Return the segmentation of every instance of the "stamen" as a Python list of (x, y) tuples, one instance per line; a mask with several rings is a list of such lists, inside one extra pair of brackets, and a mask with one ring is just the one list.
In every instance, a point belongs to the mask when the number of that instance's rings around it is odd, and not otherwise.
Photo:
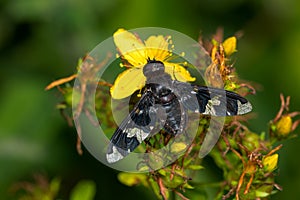
[(160, 44), (159, 44), (157, 49), (155, 49), (156, 51), (155, 55), (162, 60), (166, 60), (165, 59), (163, 55), (170, 50), (168, 50), (169, 48), (170, 42), (167, 40), (170, 40), (171, 36), (167, 36), (163, 38), (165, 39), (163, 40), (161, 40)]
[(140, 89), (138, 95), (137, 93), (137, 97), (139, 97), (139, 98), (143, 95), (141, 93), (142, 89)]

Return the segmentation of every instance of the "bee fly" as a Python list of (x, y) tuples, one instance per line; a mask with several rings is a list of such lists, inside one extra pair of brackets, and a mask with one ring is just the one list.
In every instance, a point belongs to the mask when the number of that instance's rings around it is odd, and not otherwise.
[(124, 158), (146, 139), (157, 133), (154, 128), (158, 123), (165, 132), (173, 136), (183, 132), (187, 123), (187, 114), (188, 110), (192, 112), (200, 113), (205, 115), (220, 116), (231, 116), (244, 114), (250, 112), (252, 108), (251, 104), (244, 98), (237, 94), (226, 90), (195, 85), (174, 80), (172, 80), (170, 75), (165, 72), (165, 68), (163, 62), (148, 59), (147, 63), (143, 69), (143, 73), (146, 78), (146, 84), (143, 90), (141, 98), (135, 105), (133, 109), (130, 113), (121, 123), (111, 138), (106, 155), (107, 163), (114, 163)]

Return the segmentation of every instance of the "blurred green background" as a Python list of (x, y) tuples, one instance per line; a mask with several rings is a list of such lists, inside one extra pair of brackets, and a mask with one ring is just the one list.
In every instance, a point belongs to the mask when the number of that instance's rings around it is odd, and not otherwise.
[[(62, 180), (62, 191), (59, 196), (68, 200), (70, 189), (81, 179), (92, 179), (97, 185), (97, 199), (124, 199), (154, 198), (140, 188), (128, 188), (118, 183), (116, 177), (117, 173), (100, 163), (85, 151), (82, 157), (78, 155), (75, 148), (76, 135), (75, 128), (70, 128), (54, 107), (61, 99), (56, 89), (46, 93), (43, 88), (53, 80), (70, 75), (75, 72), (78, 58), (94, 48), (98, 43), (109, 37), (120, 27), (128, 29), (152, 26), (170, 28), (181, 32), (197, 40), (200, 32), (205, 36), (213, 34), (219, 26), (224, 28), (225, 37), (233, 35), (236, 31), (243, 31), (243, 36), (238, 42), (238, 52), (235, 65), (241, 78), (257, 83), (261, 86), (256, 96), (248, 97), (254, 106), (255, 118), (250, 121), (250, 127), (257, 132), (266, 131), (268, 122), (276, 115), (280, 105), (279, 94), (291, 95), (291, 111), (300, 110), (300, 58), (300, 2), (295, 0), (248, 0), (231, 0), (227, 1), (217, 0), (162, 1), (156, 0), (149, 1), (95, 0), (86, 1), (74, 0), (53, 1), (47, 0), (0, 0), (0, 7), (0, 125), (0, 199), (13, 199), (13, 194), (8, 190), (13, 183), (24, 180), (30, 180), (33, 174), (42, 173), (51, 178), (59, 176)], [(284, 147), (280, 150), (278, 183), (284, 187), (283, 191), (271, 199), (300, 199), (300, 169), (300, 138), (284, 142)]]

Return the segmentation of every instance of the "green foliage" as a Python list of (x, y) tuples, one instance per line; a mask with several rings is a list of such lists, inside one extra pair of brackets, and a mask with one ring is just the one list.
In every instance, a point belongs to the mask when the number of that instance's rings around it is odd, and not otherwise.
[[(42, 175), (34, 175), (34, 182), (30, 182), (26, 181), (16, 183), (12, 188), (18, 197), (19, 200), (54, 200), (58, 199), (61, 186), (61, 180), (58, 178), (53, 178), (50, 182), (46, 177)], [(95, 196), (96, 192), (96, 186), (94, 182), (89, 180), (81, 180), (75, 185), (70, 194), (70, 200), (93, 200)]]
[[(245, 199), (266, 198), (280, 190), (280, 186), (275, 182), (275, 178), (278, 160), (278, 154), (274, 154), (283, 146), (276, 143), (289, 137), (290, 133), (298, 127), (299, 121), (292, 122), (292, 118), (300, 114), (296, 112), (289, 113), (289, 97), (285, 100), (282, 94), (281, 97), (282, 105), (276, 117), (270, 123), (270, 127), (267, 138), (265, 133), (258, 134), (250, 130), (246, 125), (246, 121), (250, 119), (249, 116), (227, 117), (225, 125), (223, 129), (221, 137), (214, 148), (208, 155), (213, 159), (214, 163), (223, 173), (223, 177), (221, 181), (212, 185), (219, 188), (219, 192), (216, 195), (217, 198), (227, 199), (233, 196), (237, 199)], [(145, 163), (138, 166), (139, 170), (150, 170), (150, 172), (145, 174), (134, 174), (122, 172), (118, 175), (119, 181), (125, 185), (129, 186), (142, 185), (147, 188), (151, 189), (158, 199), (162, 199), (166, 200), (174, 196), (183, 199), (207, 198), (207, 192), (206, 188), (210, 187), (211, 183), (202, 183), (200, 186), (196, 177), (198, 172), (206, 170), (202, 164), (203, 160), (198, 157), (201, 145), (210, 123), (210, 117), (202, 117), (199, 124), (197, 135), (190, 146), (186, 145), (185, 141), (174, 141), (167, 150), (174, 153), (183, 153), (183, 155), (173, 163), (167, 167), (163, 167), (167, 161), (172, 158), (165, 152), (161, 152), (153, 156)], [(212, 60), (212, 64), (202, 71), (209, 83), (217, 88), (219, 84), (214, 78), (219, 75), (215, 72), (220, 72), (223, 81), (226, 89), (238, 92), (243, 95), (255, 94), (255, 88), (247, 83), (241, 82), (238, 78), (236, 71), (229, 57), (236, 51), (236, 37), (231, 37), (223, 42), (218, 40), (223, 36), (217, 34), (213, 40), (212, 44), (205, 46), (208, 50)], [(111, 113), (106, 111), (109, 101), (105, 95), (96, 99), (96, 110), (99, 115), (99, 120), (104, 124), (111, 124)], [(147, 142), (147, 144), (139, 149), (143, 151), (150, 151), (154, 149), (159, 149), (169, 141), (167, 134), (158, 134)], [(88, 74), (83, 74), (80, 80), (82, 88), (80, 89), (83, 93), (88, 91), (83, 90), (86, 81), (93, 81)], [(105, 88), (114, 87), (110, 84), (105, 82), (100, 84)], [(96, 67), (93, 71), (97, 70), (97, 65), (91, 64), (89, 66), (83, 63), (83, 67)], [(162, 168), (156, 171), (150, 169)], [(85, 99), (78, 100), (84, 103)], [(167, 141), (164, 144), (160, 141)], [(123, 84), (117, 80), (118, 84)], [(198, 191), (197, 193), (188, 191)], [(83, 112), (89, 112), (87, 109)], [(80, 107), (78, 110), (83, 111)], [(54, 82), (61, 82), (61, 80)]]
[(96, 186), (94, 182), (92, 181), (85, 180), (81, 180), (73, 189), (70, 196), (70, 200), (93, 200), (96, 192)]
[[(227, 199), (233, 196), (237, 199), (245, 199), (266, 198), (275, 193), (282, 188), (275, 183), (275, 178), (278, 159), (278, 154), (273, 154), (283, 146), (281, 144), (274, 148), (274, 144), (288, 136), (298, 125), (300, 121), (296, 121), (293, 125), (291, 118), (299, 114), (298, 112), (288, 113), (289, 97), (285, 100), (281, 94), (282, 105), (276, 117), (270, 123), (269, 135), (265, 138), (265, 133), (259, 134), (252, 131), (244, 124), (249, 119), (247, 116), (227, 117), (225, 125), (223, 129), (221, 137), (216, 145), (209, 155), (223, 173), (223, 180), (216, 184), (219, 190), (217, 198)], [(141, 170), (150, 169), (150, 173), (142, 174), (134, 174), (122, 172), (118, 175), (119, 181), (128, 186), (142, 185), (147, 188), (151, 188), (157, 198), (168, 199), (172, 196), (177, 196), (182, 199), (195, 198), (194, 195), (200, 198), (206, 198), (206, 190), (199, 187), (197, 182), (193, 180), (199, 171), (207, 170), (201, 164), (203, 160), (198, 157), (200, 148), (210, 122), (210, 117), (203, 117), (200, 121), (197, 135), (189, 147), (184, 141), (174, 141), (167, 150), (173, 153), (183, 153), (183, 155), (173, 163), (167, 167), (163, 167), (165, 162), (170, 159), (168, 152), (162, 152), (152, 157), (145, 163), (137, 167)], [(223, 35), (216, 35), (210, 48), (210, 52), (212, 64), (206, 68), (203, 72), (211, 85), (218, 87), (218, 84), (214, 78), (216, 71), (220, 73), (226, 89), (242, 93), (245, 95), (255, 93), (255, 89), (250, 85), (239, 81), (233, 65), (230, 61), (230, 57), (236, 50), (236, 37), (231, 37), (223, 42), (218, 40)], [(162, 141), (169, 141), (166, 134), (157, 134), (143, 147), (149, 151), (161, 148)], [(108, 123), (112, 115), (105, 110), (108, 104), (103, 104), (103, 100), (108, 97), (102, 96), (96, 100), (96, 108), (100, 114), (107, 113), (99, 121)], [(81, 73), (81, 86), (84, 87), (86, 81), (94, 81), (89, 79), (89, 75)], [(102, 85), (112, 87), (111, 83), (100, 84)], [(202, 186), (209, 187), (209, 183), (203, 183)], [(190, 193), (185, 191), (198, 191), (199, 193)], [(90, 68), (83, 63), (83, 69)], [(84, 102), (86, 99), (79, 99), (79, 102)], [(97, 70), (97, 65), (90, 64), (96, 67), (93, 71)], [(156, 171), (151, 170), (151, 169), (162, 168)], [(53, 83), (61, 82), (62, 79)], [(81, 87), (81, 92), (84, 92)]]
[(44, 176), (40, 175), (35, 175), (34, 178), (34, 182), (20, 182), (15, 184), (12, 190), (16, 190), (16, 192), (20, 192), (21, 193), (18, 198), (20, 200), (39, 200), (37, 199), (44, 200), (52, 200), (56, 199), (57, 195), (58, 195), (61, 184), (61, 180), (58, 178), (54, 178), (49, 182)]
[[(143, 194), (140, 189), (127, 189), (115, 183), (113, 172), (98, 168), (99, 164), (95, 164), (93, 157), (89, 157), (87, 152), (82, 158), (74, 152), (73, 140), (76, 136), (74, 128), (69, 128), (54, 108), (55, 102), (62, 102), (59, 108), (68, 114), (69, 108), (60, 98), (57, 91), (44, 92), (43, 87), (56, 78), (74, 73), (77, 59), (114, 32), (117, 27), (132, 28), (150, 26), (162, 26), (180, 31), (196, 39), (200, 30), (205, 36), (210, 34), (219, 26), (225, 27), (225, 35), (230, 35), (242, 29), (243, 33), (237, 32), (236, 36), (240, 39), (238, 59), (232, 58), (237, 67), (237, 71), (242, 78), (257, 82), (253, 85), (258, 89), (258, 95), (248, 97), (254, 106), (256, 117), (247, 121), (246, 125), (262, 139), (260, 132), (264, 132), (267, 138), (269, 132), (265, 124), (272, 118), (279, 103), (276, 99), (279, 92), (283, 92), (292, 96), (290, 111), (299, 109), (300, 95), (298, 82), (300, 71), (299, 47), (300, 39), (299, 18), (299, 1), (290, 0), (284, 1), (268, 1), (263, 0), (253, 1), (196, 1), (130, 1), (110, 0), (75, 1), (5, 0), (0, 2), (0, 67), (0, 90), (1, 94), (0, 105), (0, 158), (1, 168), (0, 195), (2, 199), (10, 199), (8, 189), (12, 184), (37, 171), (47, 171), (53, 176), (59, 176), (71, 181), (75, 177), (87, 176), (94, 171), (92, 178), (106, 189), (101, 191), (101, 198), (109, 199), (114, 198), (131, 199)], [(300, 163), (297, 157), (300, 150), (299, 137), (294, 140), (285, 140), (292, 138), (294, 134), (287, 134), (280, 143), (285, 143), (277, 163), (281, 174), (275, 178), (285, 188), (271, 199), (288, 199), (299, 198), (299, 173)], [(196, 180), (202, 182), (210, 182), (212, 178), (221, 176), (216, 169), (215, 163), (209, 163), (198, 173), (207, 176)], [(190, 196), (198, 195), (196, 199), (212, 199), (212, 191), (202, 187), (200, 195), (200, 188)], [(108, 124), (109, 132), (113, 132), (115, 124)], [(278, 124), (270, 124), (274, 133)], [(227, 89), (233, 88), (229, 83)], [(120, 193), (113, 192), (112, 187)]]

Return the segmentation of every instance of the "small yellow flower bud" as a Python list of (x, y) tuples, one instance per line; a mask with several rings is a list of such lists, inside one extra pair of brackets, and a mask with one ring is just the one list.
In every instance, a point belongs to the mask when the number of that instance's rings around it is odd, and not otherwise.
[(226, 56), (229, 56), (235, 52), (236, 52), (236, 45), (237, 41), (236, 37), (232, 36), (234, 37), (231, 37), (227, 39), (223, 42), (223, 45)]
[(264, 157), (263, 162), (264, 168), (267, 172), (271, 172), (277, 167), (278, 159), (278, 154), (274, 154), (266, 157)]
[(139, 183), (143, 183), (145, 186), (145, 184), (147, 177), (145, 174), (140, 174), (132, 173), (122, 172), (118, 174), (118, 177), (119, 181), (125, 185), (129, 186), (133, 186), (139, 184)]
[(282, 116), (278, 122), (277, 121), (276, 128), (276, 132), (278, 136), (283, 137), (287, 136), (291, 131), (292, 124), (292, 120), (290, 116)]
[(177, 153), (181, 152), (185, 150), (187, 146), (186, 144), (182, 142), (177, 142), (179, 143), (173, 143), (171, 146), (171, 152), (173, 153)]

